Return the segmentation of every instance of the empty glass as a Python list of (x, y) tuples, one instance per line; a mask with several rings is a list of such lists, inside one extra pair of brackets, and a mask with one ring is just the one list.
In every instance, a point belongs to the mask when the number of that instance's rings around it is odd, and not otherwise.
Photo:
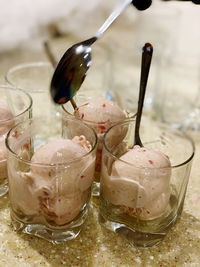
[(153, 109), (154, 117), (159, 120), (166, 123), (171, 125), (177, 128), (183, 128), (186, 130), (199, 130), (200, 126), (199, 117), (199, 110), (200, 74), (200, 61), (196, 58), (189, 55), (176, 55), (176, 56), (163, 62), (160, 72), (160, 76), (157, 82), (157, 92), (154, 101)]
[(180, 131), (174, 129), (166, 126), (156, 124), (152, 122), (141, 125), (141, 139), (145, 147), (133, 146), (135, 122), (134, 120), (126, 120), (128, 121), (118, 123), (109, 129), (104, 136), (103, 143), (102, 165), (100, 185), (100, 203), (99, 220), (100, 224), (110, 230), (120, 234), (126, 238), (135, 245), (145, 247), (152, 246), (160, 242), (165, 236), (169, 230), (180, 216), (182, 212), (192, 161), (194, 154), (194, 145), (192, 141)]
[(135, 24), (135, 38), (136, 44), (134, 48), (136, 52), (136, 54), (140, 54), (141, 47), (147, 42), (149, 42), (153, 45), (154, 49), (152, 61), (151, 69), (148, 81), (148, 87), (147, 94), (145, 102), (147, 108), (152, 112), (153, 101), (158, 99), (159, 84), (160, 80), (161, 72), (161, 66), (164, 59), (170, 57), (176, 53), (179, 44), (180, 20), (180, 11), (178, 7), (173, 6), (173, 8), (166, 8), (166, 3), (159, 1), (153, 1), (152, 7), (143, 12), (139, 12)]
[(0, 86), (0, 196), (6, 194), (8, 190), (7, 181), (7, 155), (5, 143), (6, 133), (16, 124), (31, 117), (32, 105), (32, 100), (30, 96), (25, 92), (21, 90), (4, 86)]
[(52, 115), (54, 114), (59, 115), (58, 108), (53, 102), (51, 98), (49, 89), (52, 76), (54, 70), (51, 64), (47, 62), (34, 62), (30, 63), (26, 63), (15, 66), (8, 70), (5, 78), (8, 83), (13, 86), (24, 90), (30, 94), (33, 100), (33, 117), (41, 117), (44, 113), (48, 115)]
[(19, 124), (12, 129), (7, 136), (6, 141), (8, 152), (8, 169), (9, 191), (10, 205), (12, 221), (15, 230), (44, 238), (54, 243), (59, 243), (73, 239), (78, 235), (87, 216), (92, 185), (94, 176), (97, 138), (94, 130), (80, 121), (73, 118), (66, 119), (66, 124), (62, 126), (61, 121), (54, 117), (42, 117), (44, 118), (29, 120)]

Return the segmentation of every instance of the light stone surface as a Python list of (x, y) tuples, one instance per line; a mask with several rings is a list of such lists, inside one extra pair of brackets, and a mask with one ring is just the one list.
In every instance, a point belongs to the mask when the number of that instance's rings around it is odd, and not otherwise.
[[(200, 182), (199, 177), (200, 169), (199, 165), (200, 151), (200, 145), (198, 136), (196, 136), (196, 154), (194, 160), (187, 192), (184, 209), (181, 220), (170, 230), (166, 238), (157, 247), (144, 249), (134, 247), (117, 235), (101, 227), (98, 223), (98, 199), (93, 199), (89, 216), (85, 224), (81, 233), (76, 240), (71, 241), (61, 245), (54, 245), (44, 240), (23, 234), (15, 233), (12, 227), (9, 212), (9, 206), (7, 196), (0, 200), (0, 267), (45, 267), (47, 266), (56, 267), (64, 266), (71, 267), (136, 267), (140, 266), (147, 267), (155, 266), (164, 267), (196, 267), (200, 266)], [(0, 69), (2, 76), (10, 65), (21, 62), (46, 59), (42, 51), (25, 52), (19, 51), (12, 54), (0, 54), (1, 62)], [(57, 56), (60, 56), (59, 49), (65, 46), (63, 40), (58, 40), (57, 44), (52, 42), (52, 48), (57, 51)]]
[[(199, 170), (198, 166), (198, 162), (195, 160), (193, 167), (184, 208), (181, 220), (170, 230), (165, 240), (156, 247), (143, 249), (134, 247), (125, 240), (113, 233), (101, 227), (98, 223), (98, 199), (93, 199), (89, 216), (86, 223), (83, 228), (81, 233), (77, 239), (61, 245), (54, 245), (44, 240), (23, 234), (17, 234), (12, 228), (9, 213), (8, 202), (7, 197), (1, 199), (0, 206), (0, 266), (5, 266), (10, 267), (14, 266), (18, 267), (29, 266), (69, 266), (92, 267), (101, 266), (105, 267), (146, 266), (199, 266), (200, 262), (200, 256), (199, 252), (200, 246), (200, 206), (198, 174)], [(196, 159), (197, 161), (199, 155), (197, 153)], [(198, 151), (200, 147), (196, 147)]]

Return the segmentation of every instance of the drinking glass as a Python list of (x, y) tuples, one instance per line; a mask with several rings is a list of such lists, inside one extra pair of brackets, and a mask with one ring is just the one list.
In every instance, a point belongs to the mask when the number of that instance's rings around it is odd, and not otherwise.
[(7, 83), (17, 88), (23, 89), (30, 94), (33, 100), (33, 117), (41, 117), (44, 113), (48, 115), (59, 115), (59, 111), (58, 106), (55, 105), (51, 99), (49, 87), (50, 87), (50, 83), (54, 70), (51, 64), (47, 62), (32, 62), (30, 63), (26, 63), (15, 66), (9, 69), (7, 73), (5, 78)]
[[(153, 46), (154, 49), (150, 73), (148, 81), (148, 87), (145, 103), (147, 109), (152, 113), (153, 104), (154, 100), (158, 100), (158, 96), (157, 93), (159, 89), (159, 85), (162, 68), (163, 61), (168, 58), (175, 54), (181, 44), (179, 44), (180, 22), (181, 16), (180, 9), (176, 7), (170, 8), (166, 8), (166, 3), (159, 1), (153, 1), (152, 6), (144, 12), (139, 12), (135, 24), (135, 47), (134, 47), (136, 55), (140, 54), (141, 47), (147, 42), (150, 42)], [(134, 62), (138, 63), (137, 57)], [(168, 69), (167, 72), (171, 70)]]
[(7, 193), (8, 189), (7, 182), (7, 155), (5, 143), (6, 134), (12, 127), (21, 121), (25, 120), (31, 117), (32, 107), (32, 100), (30, 96), (25, 92), (19, 89), (4, 86), (0, 86), (0, 197)]
[(73, 118), (68, 118), (63, 126), (56, 116), (37, 118), (20, 123), (9, 132), (6, 138), (6, 144), (8, 152), (8, 171), (9, 189), (10, 209), (12, 221), (15, 230), (41, 237), (48, 240), (53, 243), (59, 243), (74, 239), (79, 234), (88, 214), (89, 203), (94, 175), (96, 152), (97, 137), (93, 129), (80, 121)]
[[(93, 190), (92, 192), (94, 196), (99, 196), (100, 176), (101, 165), (102, 145), (103, 136), (107, 129), (117, 122), (107, 121), (97, 122), (95, 121), (83, 120), (80, 118), (83, 122), (94, 129), (97, 135), (98, 139), (97, 152), (96, 157), (95, 178), (95, 180), (93, 186)], [(103, 97), (108, 98), (114, 102), (117, 102), (122, 109), (124, 108), (127, 113), (128, 118), (129, 117), (134, 117), (135, 115), (135, 110), (126, 110), (125, 106), (121, 106), (126, 104), (124, 102), (123, 105), (120, 101), (112, 91), (104, 91), (88, 90), (84, 90), (76, 95), (73, 99), (74, 99), (78, 107), (90, 100), (96, 97)], [(63, 125), (65, 125), (68, 118), (74, 116), (74, 110), (70, 102), (67, 103), (61, 106), (63, 111), (62, 113)]]
[[(195, 148), (192, 140), (180, 131), (170, 127), (151, 122), (141, 125), (141, 137), (144, 147), (133, 147), (135, 120), (132, 119), (119, 123), (110, 128), (105, 134), (103, 140), (102, 168), (101, 173), (100, 187), (99, 220), (100, 224), (110, 230), (120, 234), (136, 246), (148, 247), (159, 243), (165, 236), (169, 230), (181, 215), (182, 211)], [(127, 154), (133, 151), (138, 154)]]
[(194, 57), (190, 55), (185, 55), (183, 56), (178, 54), (172, 58), (166, 59), (161, 66), (160, 75), (159, 79), (157, 81), (157, 95), (154, 100), (153, 109), (154, 118), (160, 121), (171, 125), (176, 128), (181, 128), (185, 130), (193, 130), (195, 131), (200, 129), (199, 115), (200, 99), (199, 95), (200, 89), (200, 61), (198, 57)]

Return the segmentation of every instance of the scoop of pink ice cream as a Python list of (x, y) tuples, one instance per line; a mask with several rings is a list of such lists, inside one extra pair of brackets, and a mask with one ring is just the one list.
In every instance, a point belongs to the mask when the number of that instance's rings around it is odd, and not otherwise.
[(5, 142), (5, 138), (7, 133), (13, 125), (13, 116), (11, 112), (8, 108), (4, 103), (0, 101), (0, 161), (2, 160), (6, 160), (7, 156)]
[(3, 179), (7, 178), (7, 153), (5, 143), (5, 136), (3, 135), (4, 136), (0, 136), (0, 181), (5, 180)]
[[(77, 108), (74, 113), (75, 117), (83, 119), (88, 125), (94, 129), (97, 134), (98, 138), (98, 143), (96, 159), (96, 172), (100, 172), (101, 166), (102, 145), (102, 141), (104, 133), (115, 123), (123, 120), (129, 117), (128, 116), (127, 112), (120, 108), (118, 104), (106, 98), (102, 97), (95, 97), (97, 98), (92, 98)], [(120, 129), (114, 132), (111, 138), (113, 144), (119, 143), (122, 138), (126, 135), (126, 131)]]
[(5, 160), (7, 158), (7, 154), (5, 142), (5, 135), (1, 135), (3, 136), (0, 136), (0, 161)]
[(2, 102), (0, 100), (0, 181), (5, 180), (3, 179), (7, 178), (7, 153), (5, 143), (5, 138), (7, 133), (13, 125), (14, 123), (12, 114), (8, 107)]
[(82, 207), (86, 201), (92, 184), (95, 164), (95, 157), (91, 155), (84, 156), (93, 148), (84, 136), (75, 136), (72, 140), (66, 139), (56, 139), (39, 148), (34, 154), (31, 160), (32, 164), (30, 170), (30, 172), (26, 173), (19, 172), (10, 179), (10, 192), (13, 205), (15, 206), (17, 210), (21, 210), (26, 215), (43, 215), (46, 219), (51, 220), (60, 225), (67, 223), (74, 219), (79, 213)]
[(0, 135), (6, 134), (10, 129), (13, 125), (13, 115), (12, 113), (6, 105), (2, 102), (0, 102)]
[(84, 120), (89, 123), (90, 122), (94, 124), (91, 124), (92, 128), (96, 131), (97, 134), (103, 134), (114, 122), (118, 122), (127, 118), (127, 113), (123, 110), (114, 102), (106, 98), (100, 97), (96, 97), (98, 98), (93, 98), (89, 100), (88, 101), (77, 108), (74, 113), (75, 117), (80, 118)]
[(126, 112), (119, 107), (116, 103), (106, 98), (100, 97), (96, 97), (98, 98), (93, 98), (89, 100), (85, 103), (78, 107), (75, 111), (74, 115), (87, 121), (99, 123), (113, 122), (117, 122), (122, 120), (126, 118), (127, 116)]
[[(84, 136), (79, 136), (81, 137), (76, 136), (72, 140), (68, 139), (62, 139), (62, 138), (51, 141), (45, 145), (39, 148), (34, 154), (31, 160), (32, 163), (46, 164), (49, 165), (61, 164), (73, 161), (73, 160), (81, 157), (85, 154), (89, 152), (91, 150), (91, 146)], [(44, 175), (49, 175), (49, 168), (45, 168), (41, 169), (41, 167), (37, 168), (37, 166), (34, 166), (31, 168), (32, 172), (37, 173)]]
[(114, 162), (112, 166), (111, 175), (108, 175), (107, 171), (103, 167), (103, 180), (102, 178), (103, 193), (104, 197), (113, 204), (123, 206), (125, 212), (128, 212), (145, 220), (152, 219), (161, 216), (166, 209), (169, 202), (170, 192), (170, 187), (171, 165), (167, 156), (160, 152), (137, 146), (133, 148), (120, 157), (120, 160)]

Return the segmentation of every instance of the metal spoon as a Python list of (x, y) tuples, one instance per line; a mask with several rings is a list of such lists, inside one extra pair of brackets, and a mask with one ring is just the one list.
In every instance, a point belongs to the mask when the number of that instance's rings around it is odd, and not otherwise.
[[(56, 60), (50, 48), (48, 41), (46, 41), (43, 43), (44, 49), (44, 50), (50, 61), (53, 67), (55, 68), (57, 64)], [(72, 97), (70, 100), (70, 101), (74, 109), (74, 111), (77, 107), (76, 103)]]
[(71, 99), (75, 95), (77, 91), (80, 87), (84, 80), (88, 69), (89, 69), (91, 62), (91, 46), (95, 41), (99, 39), (106, 30), (112, 23), (124, 10), (133, 0), (124, 0), (117, 6), (101, 27), (95, 35), (91, 38), (82, 42), (76, 44), (69, 48), (65, 53), (58, 64), (53, 76), (51, 83), (50, 90), (53, 100), (57, 103), (61, 104), (65, 103)]
[(142, 115), (143, 106), (145, 95), (147, 82), (150, 68), (153, 51), (153, 47), (150, 43), (146, 43), (144, 47), (143, 46), (142, 61), (141, 68), (140, 87), (139, 93), (138, 106), (136, 119), (135, 132), (134, 141), (134, 145), (138, 145), (142, 147), (143, 147), (143, 145), (141, 141), (139, 132), (141, 119)]

